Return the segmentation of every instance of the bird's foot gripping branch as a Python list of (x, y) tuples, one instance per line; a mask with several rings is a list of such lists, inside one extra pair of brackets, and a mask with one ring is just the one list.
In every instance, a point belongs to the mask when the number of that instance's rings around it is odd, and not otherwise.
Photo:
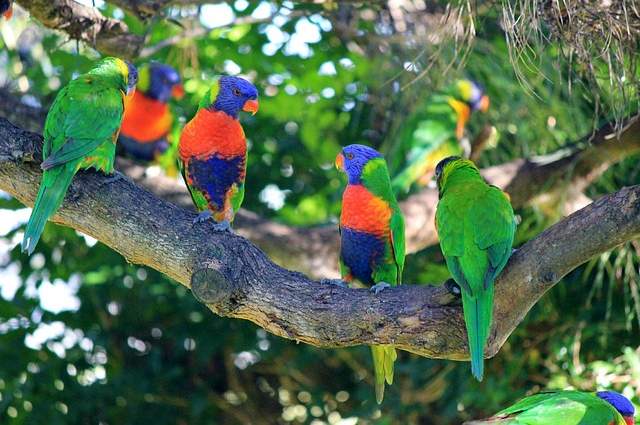
[[(365, 289), (349, 289), (317, 282), (300, 273), (287, 270), (273, 263), (264, 252), (239, 235), (212, 232), (212, 222), (192, 227), (195, 213), (169, 203), (127, 180), (119, 180), (107, 185), (102, 184), (107, 177), (91, 172), (80, 172), (73, 181), (67, 198), (54, 218), (55, 222), (74, 228), (103, 242), (132, 262), (154, 268), (186, 286), (193, 286), (193, 291), (212, 311), (224, 316), (249, 320), (277, 335), (322, 347), (341, 347), (362, 344), (392, 344), (398, 348), (429, 357), (462, 360), (468, 358), (465, 329), (459, 299), (445, 287), (406, 284), (374, 294)], [(540, 297), (570, 271), (593, 256), (640, 236), (640, 186), (632, 186), (603, 197), (556, 224), (518, 249), (495, 284), (494, 320), (486, 354), (492, 357)], [(41, 175), (39, 161), (42, 138), (0, 119), (0, 188), (27, 205), (33, 205)]]

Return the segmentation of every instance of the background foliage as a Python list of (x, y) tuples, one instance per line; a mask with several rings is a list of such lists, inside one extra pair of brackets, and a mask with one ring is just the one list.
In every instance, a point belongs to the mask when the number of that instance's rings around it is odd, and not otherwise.
[[(397, 378), (380, 408), (374, 403), (369, 350), (363, 347), (341, 350), (322, 350), (274, 337), (248, 323), (215, 317), (183, 288), (154, 271), (128, 264), (109, 248), (71, 230), (49, 224), (33, 258), (21, 255), (17, 246), (29, 211), (5, 195), (0, 201), (0, 423), (190, 423), (307, 423), (314, 424), (397, 423), (452, 424), (492, 413), (528, 393), (547, 388), (616, 389), (640, 403), (640, 298), (638, 283), (640, 245), (634, 242), (594, 259), (573, 272), (538, 303), (496, 357), (487, 363), (486, 379), (481, 385), (471, 378), (469, 364), (425, 359), (402, 351), (397, 366)], [(245, 208), (296, 226), (337, 221), (342, 181), (331, 165), (340, 146), (361, 141), (391, 153), (408, 115), (424, 106), (428, 94), (460, 76), (472, 76), (485, 86), (493, 104), (488, 115), (475, 117), (468, 128), (472, 135), (489, 122), (499, 130), (499, 144), (485, 151), (479, 162), (483, 166), (554, 151), (589, 134), (601, 119), (611, 119), (619, 107), (607, 108), (606, 92), (594, 92), (590, 76), (582, 77), (563, 57), (558, 39), (546, 44), (535, 67), (518, 67), (522, 84), (514, 73), (498, 8), (479, 6), (475, 22), (466, 11), (435, 2), (422, 22), (407, 21), (408, 28), (399, 28), (385, 5), (368, 7), (237, 1), (200, 7), (168, 8), (168, 16), (188, 27), (212, 29), (155, 52), (150, 58), (176, 66), (184, 77), (187, 96), (174, 106), (179, 126), (193, 115), (199, 99), (217, 73), (241, 73), (254, 79), (262, 94), (259, 114), (242, 119), (251, 144)], [(23, 102), (46, 108), (58, 89), (99, 57), (94, 51), (45, 29), (19, 11), (13, 21), (0, 23), (0, 83), (21, 94)], [(447, 277), (437, 246), (408, 257), (405, 281), (440, 283)], [(184, 31), (169, 19), (143, 22), (111, 5), (96, 2), (103, 14), (123, 19), (135, 33), (150, 31), (151, 45)], [(637, 156), (613, 167), (586, 192), (591, 198), (640, 181)], [(519, 244), (538, 233), (553, 220), (546, 211), (533, 206), (520, 210)], [(161, 163), (166, 173), (176, 173), (170, 153)], [(623, 113), (637, 111), (637, 102), (627, 101)], [(234, 17), (254, 22), (235, 25)]]

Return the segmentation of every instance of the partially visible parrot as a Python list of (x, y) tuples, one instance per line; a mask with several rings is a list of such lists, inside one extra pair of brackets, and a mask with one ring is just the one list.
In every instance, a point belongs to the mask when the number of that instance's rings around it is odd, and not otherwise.
[(498, 425), (633, 425), (635, 409), (632, 403), (622, 395), (612, 391), (590, 392), (568, 391), (556, 391), (554, 392), (544, 392), (527, 397), (519, 401), (512, 406), (499, 412), (490, 418), (483, 420), (468, 422), (469, 425), (493, 424)]
[(258, 109), (258, 91), (252, 84), (242, 78), (230, 76), (222, 76), (212, 86), (201, 101), (198, 111), (192, 120), (186, 124), (181, 135), (178, 149), (181, 162), (182, 173), (196, 208), (201, 212), (196, 219), (196, 223), (213, 217), (217, 231), (229, 230), (233, 219), (243, 200), (246, 169), (247, 149), (244, 131), (238, 119), (239, 111), (246, 111), (255, 114)]
[[(404, 218), (392, 191), (386, 163), (382, 155), (375, 150), (366, 146), (355, 144), (343, 148), (336, 158), (336, 166), (347, 174), (348, 183), (343, 194), (339, 229), (341, 234), (340, 267), (342, 278), (349, 283), (355, 280), (368, 286), (377, 293), (386, 287), (400, 285), (405, 256)], [(374, 367), (376, 400), (379, 405), (383, 401), (385, 381), (391, 386), (393, 379), (393, 366), (397, 356), (394, 348), (390, 345), (371, 346)]]
[(22, 251), (31, 254), (35, 248), (47, 221), (60, 206), (75, 174), (81, 169), (93, 168), (108, 174), (113, 174), (116, 143), (123, 116), (125, 97), (134, 91), (137, 80), (137, 70), (133, 65), (117, 58), (107, 57), (100, 61), (88, 72), (79, 76), (58, 92), (45, 120), (42, 169), (43, 174), (37, 198), (22, 241)]
[(459, 157), (447, 157), (436, 166), (436, 176), (440, 199), (437, 206), (436, 223), (441, 249), (444, 255), (448, 269), (461, 290), (473, 375), (481, 382), (483, 375), (484, 350), (491, 326), (493, 311), (494, 282), (505, 266), (511, 254), (516, 227), (514, 213), (508, 197), (499, 189), (486, 183), (473, 162)]
[(0, 15), (4, 16), (7, 20), (11, 18), (13, 14), (13, 0), (0, 0)]
[(181, 98), (184, 94), (180, 76), (176, 70), (169, 65), (153, 62), (139, 67), (139, 79), (135, 93), (125, 106), (125, 111), (120, 134), (118, 147), (122, 152), (142, 161), (150, 161), (167, 150), (169, 146), (167, 136), (171, 130), (173, 120), (173, 116), (168, 103), (171, 97)]
[(463, 156), (462, 142), (465, 126), (473, 111), (479, 110), (483, 112), (487, 112), (489, 105), (489, 99), (478, 84), (470, 80), (462, 79), (457, 81), (442, 92), (437, 93), (427, 98), (424, 108), (411, 118), (404, 126), (404, 132), (398, 137), (405, 142), (400, 148), (405, 156), (402, 166), (392, 180), (393, 189), (397, 193), (407, 192), (415, 182), (423, 186), (427, 184), (433, 175), (435, 167), (440, 160), (452, 155)]

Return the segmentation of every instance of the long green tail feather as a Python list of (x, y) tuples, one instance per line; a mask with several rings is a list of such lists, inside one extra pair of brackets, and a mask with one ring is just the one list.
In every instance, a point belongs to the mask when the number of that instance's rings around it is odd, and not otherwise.
[(384, 395), (385, 383), (392, 385), (394, 372), (394, 363), (397, 357), (397, 354), (394, 347), (389, 345), (379, 345), (375, 346), (370, 346), (372, 352), (374, 371), (376, 400), (378, 404), (382, 403)]
[(36, 247), (46, 223), (59, 207), (73, 178), (74, 173), (65, 168), (58, 170), (47, 171), (41, 183), (37, 197), (22, 242), (22, 251), (31, 255)]
[(484, 349), (488, 338), (492, 320), (493, 294), (493, 286), (491, 283), (486, 290), (477, 291), (476, 297), (471, 297), (463, 292), (463, 305), (464, 315), (468, 336), (468, 340), (470, 352), (472, 373), (478, 381), (482, 381), (484, 370)]

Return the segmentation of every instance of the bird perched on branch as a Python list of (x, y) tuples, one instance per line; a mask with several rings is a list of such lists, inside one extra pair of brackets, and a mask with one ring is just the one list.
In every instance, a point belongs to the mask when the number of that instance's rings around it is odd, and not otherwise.
[(11, 18), (13, 14), (13, 0), (0, 0), (0, 15), (4, 16), (7, 20)]
[(404, 126), (405, 130), (400, 135), (404, 157), (403, 165), (392, 181), (393, 188), (396, 193), (407, 192), (413, 184), (426, 185), (432, 177), (437, 163), (445, 157), (455, 155), (460, 157), (463, 153), (462, 141), (466, 124), (474, 111), (478, 110), (486, 112), (489, 106), (489, 99), (478, 84), (470, 80), (463, 79), (457, 81), (444, 91), (428, 97), (424, 109), (419, 111)]
[(196, 219), (197, 223), (213, 217), (216, 230), (228, 230), (243, 200), (247, 153), (245, 134), (238, 118), (240, 111), (246, 111), (255, 114), (258, 109), (258, 91), (252, 84), (242, 78), (230, 76), (222, 76), (212, 86), (202, 100), (195, 116), (184, 128), (180, 138), (179, 151), (183, 176), (196, 207), (201, 212)]
[[(404, 218), (391, 188), (386, 162), (379, 152), (366, 146), (356, 144), (345, 147), (336, 158), (336, 167), (347, 174), (348, 183), (343, 194), (339, 229), (341, 234), (340, 265), (342, 278), (348, 282), (357, 281), (368, 286), (377, 293), (386, 287), (400, 285), (405, 256)], [(393, 380), (394, 362), (397, 356), (394, 348), (390, 345), (371, 346), (374, 367), (376, 400), (379, 404), (383, 401), (385, 381), (391, 386)]]
[(155, 62), (139, 67), (139, 79), (135, 93), (125, 106), (125, 111), (120, 134), (118, 147), (124, 153), (142, 161), (150, 161), (167, 150), (169, 146), (167, 138), (173, 122), (173, 116), (168, 103), (171, 98), (181, 98), (184, 94), (180, 76), (176, 70), (168, 65)]
[(516, 225), (513, 209), (506, 195), (499, 189), (486, 183), (473, 162), (459, 157), (447, 157), (436, 166), (436, 176), (440, 199), (437, 206), (436, 223), (441, 248), (448, 268), (456, 283), (460, 286), (471, 360), (472, 373), (481, 382), (483, 375), (484, 350), (491, 326), (493, 310), (494, 281), (504, 268), (511, 254)]
[(107, 57), (96, 64), (89, 72), (81, 75), (59, 91), (47, 115), (43, 136), (44, 140), (43, 149), (42, 178), (35, 204), (22, 241), (22, 250), (29, 254), (33, 252), (47, 221), (59, 207), (74, 176), (81, 169), (93, 168), (108, 174), (113, 174), (116, 143), (123, 116), (125, 97), (134, 91), (137, 80), (137, 70), (133, 65), (115, 57)]
[(594, 393), (574, 391), (557, 391), (555, 392), (544, 392), (524, 398), (512, 406), (499, 412), (490, 418), (483, 420), (468, 422), (468, 425), (490, 424), (497, 425), (633, 425), (635, 408), (629, 400), (617, 392), (611, 391), (603, 391)]

